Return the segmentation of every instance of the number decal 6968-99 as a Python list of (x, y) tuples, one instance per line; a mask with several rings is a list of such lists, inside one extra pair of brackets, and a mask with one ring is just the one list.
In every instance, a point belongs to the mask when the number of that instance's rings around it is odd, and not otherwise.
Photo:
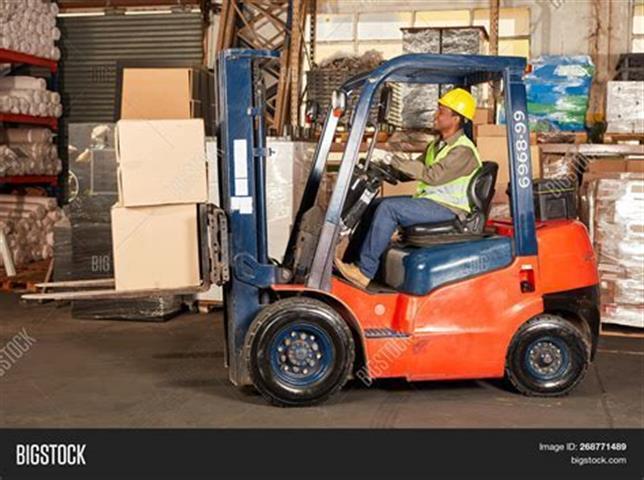
[(516, 110), (513, 114), (514, 126), (513, 125), (514, 135), (514, 147), (516, 155), (518, 184), (521, 189), (529, 188), (531, 184), (529, 161), (529, 132), (526, 120), (526, 116), (524, 112), (520, 110)]

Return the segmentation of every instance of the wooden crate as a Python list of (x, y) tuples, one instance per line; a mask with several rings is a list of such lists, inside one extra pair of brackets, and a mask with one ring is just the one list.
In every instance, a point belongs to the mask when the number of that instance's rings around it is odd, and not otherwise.
[(628, 141), (629, 142), (637, 141), (640, 144), (644, 144), (644, 133), (608, 133), (608, 132), (603, 135), (603, 140), (605, 144), (615, 144)]

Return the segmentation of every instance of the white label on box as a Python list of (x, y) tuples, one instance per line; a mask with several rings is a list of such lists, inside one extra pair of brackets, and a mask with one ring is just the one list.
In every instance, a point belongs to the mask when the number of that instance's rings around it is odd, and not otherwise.
[(233, 143), (234, 145), (234, 174), (235, 178), (248, 178), (247, 169), (247, 143), (246, 139), (235, 139)]
[(252, 214), (253, 210), (252, 197), (239, 197), (235, 196), (231, 198), (231, 208), (233, 211), (237, 210), (241, 214)]
[(238, 179), (236, 177), (235, 182), (235, 195), (240, 196), (247, 196), (248, 194), (248, 178), (244, 178)]

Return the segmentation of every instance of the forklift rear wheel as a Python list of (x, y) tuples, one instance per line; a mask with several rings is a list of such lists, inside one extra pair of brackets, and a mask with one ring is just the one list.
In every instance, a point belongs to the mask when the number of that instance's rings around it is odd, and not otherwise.
[(589, 340), (576, 326), (562, 317), (551, 314), (542, 314), (525, 323), (515, 335), (509, 348), (506, 363), (506, 376), (514, 387), (522, 394), (536, 396), (558, 396), (567, 394), (581, 381), (588, 367), (590, 355)]
[(352, 334), (344, 319), (334, 309), (322, 302), (311, 298), (295, 297), (277, 301), (261, 310), (251, 325), (246, 340), (246, 361), (253, 384), (271, 403), (282, 406), (305, 406), (322, 402), (342, 388), (348, 378), (354, 361), (355, 349)]

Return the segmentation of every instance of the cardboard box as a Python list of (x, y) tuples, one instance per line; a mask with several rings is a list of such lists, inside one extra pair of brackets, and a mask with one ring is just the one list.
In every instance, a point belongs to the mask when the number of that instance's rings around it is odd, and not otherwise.
[(151, 68), (127, 67), (122, 70), (120, 97), (116, 119), (178, 119), (201, 118), (205, 121), (206, 134), (210, 136), (215, 135), (214, 126), (216, 122), (216, 102), (214, 73), (206, 68)]
[(199, 98), (199, 77), (198, 72), (190, 68), (123, 68), (121, 102), (121, 119), (186, 119), (201, 116), (201, 106)]
[(111, 209), (114, 269), (116, 289), (123, 291), (157, 289), (172, 289), (199, 286), (201, 282), (200, 278), (197, 209), (195, 204), (128, 208), (118, 204)]
[(586, 172), (590, 173), (619, 172), (627, 172), (627, 164), (626, 160), (622, 157), (617, 157), (615, 158), (607, 158), (593, 159), (587, 164)]
[(119, 201), (125, 207), (148, 206), (170, 204), (204, 203), (208, 199), (204, 131), (203, 119), (193, 119), (191, 120), (122, 120), (117, 123), (116, 138), (117, 148)]
[[(509, 181), (509, 166), (506, 136), (486, 136), (477, 138), (477, 146), (482, 161), (492, 161), (498, 164), (499, 168), (495, 187), (496, 191), (493, 199), (493, 203), (503, 203), (509, 201), (506, 192)], [(540, 153), (537, 145), (531, 145), (530, 149), (532, 170), (533, 178), (541, 178), (541, 173), (539, 157)]]
[(628, 159), (624, 157), (611, 157), (607, 158), (594, 159), (589, 162), (586, 172), (590, 174), (609, 173), (644, 173), (644, 159)]
[(481, 124), (476, 126), (476, 137), (492, 137), (505, 136), (507, 131), (506, 125), (490, 124)]
[(382, 187), (382, 196), (386, 197), (391, 196), (411, 196), (415, 194), (417, 190), (418, 181), (412, 181), (408, 182), (399, 182), (396, 186), (385, 182)]
[[(482, 124), (480, 125), (475, 125), (475, 138), (477, 139), (480, 137), (505, 137), (507, 133), (507, 125), (491, 124)], [(537, 135), (534, 131), (529, 134), (531, 144), (537, 144)]]
[(644, 173), (644, 159), (636, 159), (634, 160), (627, 160), (626, 163), (626, 171), (632, 173)]
[(494, 123), (493, 113), (493, 109), (489, 108), (477, 108), (475, 115), (472, 121), (474, 125), (489, 124)]

